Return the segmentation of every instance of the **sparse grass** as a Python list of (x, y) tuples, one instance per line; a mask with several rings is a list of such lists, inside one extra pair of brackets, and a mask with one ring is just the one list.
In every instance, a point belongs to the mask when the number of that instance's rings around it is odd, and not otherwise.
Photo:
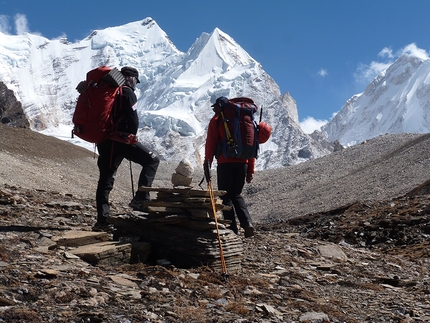
[(19, 323), (23, 322), (28, 323), (42, 323), (43, 321), (42, 317), (41, 317), (33, 310), (16, 308), (12, 308), (6, 310), (2, 312), (0, 312), (0, 319), (4, 320), (4, 322), (13, 323)]
[(0, 260), (3, 261), (7, 261), (9, 257), (9, 253), (7, 249), (4, 246), (0, 245)]
[(204, 297), (210, 299), (218, 299), (222, 297), (223, 296), (219, 290), (212, 288), (210, 288), (204, 293)]
[(247, 315), (250, 311), (243, 303), (241, 300), (237, 301), (229, 302), (229, 303), (225, 308), (226, 311), (240, 315)]
[(177, 320), (178, 318), (178, 322), (197, 323), (202, 323), (207, 322), (208, 318), (207, 316), (203, 305), (198, 307), (194, 306), (184, 306), (184, 304), (179, 304), (174, 306), (174, 312), (176, 315)]

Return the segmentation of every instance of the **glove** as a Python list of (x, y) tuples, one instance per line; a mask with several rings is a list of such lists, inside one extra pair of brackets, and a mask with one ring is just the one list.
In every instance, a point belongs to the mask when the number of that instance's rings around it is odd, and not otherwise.
[(136, 145), (138, 143), (138, 139), (136, 135), (130, 134), (127, 137), (127, 143), (132, 145)]
[(246, 181), (247, 183), (251, 183), (251, 182), (253, 179), (253, 175), (254, 174), (250, 173), (246, 175)]
[(109, 135), (108, 138), (109, 139), (111, 140), (120, 142), (131, 145), (134, 145), (138, 143), (138, 139), (136, 135), (123, 132), (115, 131)]

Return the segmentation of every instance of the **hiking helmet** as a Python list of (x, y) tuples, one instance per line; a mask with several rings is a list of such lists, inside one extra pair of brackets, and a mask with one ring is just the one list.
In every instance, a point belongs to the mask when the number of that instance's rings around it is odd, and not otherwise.
[(272, 128), (270, 125), (263, 121), (258, 124), (259, 131), (258, 133), (258, 137), (259, 143), (263, 143), (267, 142), (270, 137), (272, 133)]

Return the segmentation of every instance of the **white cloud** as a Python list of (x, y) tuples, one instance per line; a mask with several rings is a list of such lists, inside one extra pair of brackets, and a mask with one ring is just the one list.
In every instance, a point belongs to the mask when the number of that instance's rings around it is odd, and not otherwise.
[(327, 120), (319, 120), (315, 119), (312, 117), (307, 117), (302, 121), (300, 122), (300, 126), (303, 131), (307, 134), (310, 134), (316, 130), (320, 129), (320, 128), (328, 122)]
[(360, 64), (355, 74), (355, 78), (357, 82), (367, 84), (373, 81), (374, 78), (380, 74), (390, 66), (393, 62), (391, 61), (385, 63), (383, 62), (379, 62), (373, 61), (368, 65), (364, 64)]
[(26, 33), (29, 32), (28, 26), (28, 22), (26, 16), (22, 14), (16, 14), (15, 17), (15, 27), (17, 35), (21, 35)]
[(321, 69), (318, 71), (318, 75), (321, 75), (319, 76), (324, 77), (328, 75), (328, 71), (325, 69)]
[(406, 46), (406, 47), (401, 50), (401, 55), (413, 55), (418, 57), (422, 59), (429, 59), (428, 53), (424, 50), (417, 47), (416, 44), (413, 43)]
[(378, 54), (378, 56), (384, 58), (382, 57), (386, 57), (390, 59), (394, 57), (393, 53), (391, 48), (386, 47), (382, 49)]
[(0, 32), (4, 33), (5, 34), (9, 34), (11, 28), (9, 24), (9, 20), (7, 16), (5, 15), (0, 15)]

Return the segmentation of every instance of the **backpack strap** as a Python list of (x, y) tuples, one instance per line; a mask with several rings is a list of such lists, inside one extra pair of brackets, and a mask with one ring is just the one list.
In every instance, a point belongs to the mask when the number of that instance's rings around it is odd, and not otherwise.
[(228, 127), (227, 121), (224, 114), (224, 106), (222, 106), (220, 110), (220, 115), (222, 119), (224, 127), (226, 137), (227, 145), (227, 149), (235, 151), (236, 155), (237, 153), (237, 147), (238, 147), (233, 137), (232, 136)]
[[(235, 104), (235, 110), (234, 129), (234, 142), (237, 143), (241, 143), (242, 141), (240, 127), (240, 112), (241, 107), (240, 104)], [(243, 148), (236, 145), (235, 153), (238, 155), (242, 152)]]

